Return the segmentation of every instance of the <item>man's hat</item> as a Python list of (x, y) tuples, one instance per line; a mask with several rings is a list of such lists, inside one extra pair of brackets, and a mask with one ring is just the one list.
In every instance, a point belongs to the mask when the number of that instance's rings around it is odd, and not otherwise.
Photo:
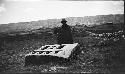
[(61, 23), (64, 22), (66, 23), (67, 21), (64, 19), (62, 19)]

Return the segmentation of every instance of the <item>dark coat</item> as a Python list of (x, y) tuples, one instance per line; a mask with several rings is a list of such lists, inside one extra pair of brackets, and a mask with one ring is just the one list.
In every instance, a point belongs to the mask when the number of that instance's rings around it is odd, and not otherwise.
[(70, 27), (69, 25), (65, 24), (66, 25), (61, 25), (63, 26), (59, 28), (54, 30), (54, 34), (57, 34), (57, 43), (60, 44), (72, 44), (73, 42), (73, 40)]

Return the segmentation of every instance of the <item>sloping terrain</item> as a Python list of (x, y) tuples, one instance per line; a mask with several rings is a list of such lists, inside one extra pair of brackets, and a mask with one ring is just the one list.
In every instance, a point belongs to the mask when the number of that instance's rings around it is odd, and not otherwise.
[[(125, 57), (124, 59), (125, 53), (124, 55), (125, 49), (124, 51), (125, 45), (124, 47), (125, 41), (124, 24), (124, 19), (123, 15), (116, 15), (118, 16), (116, 19), (115, 15), (110, 15), (108, 16), (104, 16), (88, 17), (84, 17), (87, 19), (79, 18), (68, 18), (66, 19), (70, 22), (66, 22), (71, 25), (75, 25), (77, 23), (83, 24), (88, 22), (93, 24), (97, 24), (97, 25), (90, 27), (86, 26), (71, 26), (74, 42), (75, 43), (79, 43), (79, 49), (76, 50), (78, 50), (77, 55), (74, 56), (74, 59), (71, 59), (70, 62), (60, 64), (51, 62), (47, 64), (34, 65), (24, 66), (25, 64), (25, 55), (32, 51), (37, 49), (44, 45), (52, 44), (56, 44), (56, 37), (53, 33), (53, 26), (57, 25), (61, 25), (59, 24), (59, 20), (48, 20), (49, 22), (49, 26), (45, 20), (36, 22), (35, 21), (31, 22), (26, 22), (14, 24), (13, 23), (0, 26), (1, 33), (0, 34), (0, 72), (11, 73), (65, 73), (63, 72), (70, 73), (108, 73), (125, 72)], [(109, 26), (110, 25), (104, 22), (113, 22), (113, 24)], [(43, 27), (43, 23), (46, 26), (48, 27)], [(96, 19), (96, 22), (94, 22), (94, 19)], [(100, 23), (104, 23), (101, 26)], [(21, 24), (20, 27), (17, 25)], [(108, 18), (110, 18), (109, 19), (105, 19)], [(111, 18), (108, 17), (113, 17)]]
[[(13, 32), (17, 31), (15, 32), (20, 31), (29, 31), (35, 29), (46, 27), (52, 28), (58, 26), (62, 25), (61, 24), (60, 21), (62, 20), (60, 19), (50, 19), (46, 20), (41, 20), (37, 21), (25, 22), (14, 23), (4, 24), (0, 24), (0, 32)], [(92, 16), (78, 17), (69, 17), (65, 18), (67, 21), (68, 25), (73, 26), (77, 24), (79, 25), (83, 25), (83, 24), (88, 26), (89, 24), (90, 26), (95, 24), (100, 25), (107, 22), (111, 22), (115, 24), (116, 23), (124, 23), (124, 14), (115, 14), (113, 15), (102, 15)]]
[[(0, 59), (0, 72), (11, 73), (51, 73), (65, 73), (63, 72), (70, 73), (101, 73), (120, 72), (125, 72), (125, 66), (124, 59), (123, 59), (125, 55), (124, 54), (124, 47), (125, 39), (122, 30), (111, 33), (106, 33), (98, 34), (87, 31), (86, 32), (85, 30), (83, 35), (79, 35), (84, 31), (78, 30), (80, 31), (75, 31), (74, 34), (75, 34), (79, 32), (81, 33), (78, 35), (73, 35), (74, 41), (75, 42), (79, 43), (80, 45), (79, 50), (81, 51), (74, 57), (76, 58), (72, 59), (70, 64), (69, 65), (65, 65), (65, 63), (62, 63), (62, 65), (60, 65), (57, 63), (53, 63), (51, 62), (47, 64), (36, 65), (24, 66), (25, 60), (25, 55), (34, 50), (39, 48), (43, 45), (50, 44), (55, 44), (56, 42), (56, 37), (53, 35), (49, 35), (43, 34), (45, 35), (39, 35), (39, 38), (33, 37), (35, 38), (31, 38), (25, 39), (27, 36), (23, 38), (23, 36), (19, 41), (18, 39), (16, 40), (10, 41), (6, 39), (5, 40), (3, 44), (1, 44)], [(84, 35), (85, 34), (87, 35)]]

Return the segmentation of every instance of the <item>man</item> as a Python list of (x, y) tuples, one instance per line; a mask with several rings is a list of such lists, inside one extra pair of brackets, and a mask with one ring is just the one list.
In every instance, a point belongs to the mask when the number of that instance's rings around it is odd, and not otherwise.
[(61, 24), (62, 22), (62, 26), (59, 28), (54, 30), (54, 34), (58, 35), (57, 36), (57, 43), (60, 44), (72, 44), (73, 42), (73, 40), (71, 32), (70, 26), (65, 23), (68, 22), (64, 19), (62, 19)]

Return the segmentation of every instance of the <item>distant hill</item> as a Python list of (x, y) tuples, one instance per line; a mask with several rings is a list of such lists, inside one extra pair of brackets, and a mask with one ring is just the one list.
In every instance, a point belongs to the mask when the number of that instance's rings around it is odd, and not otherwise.
[[(44, 28), (48, 27), (46, 28), (52, 28), (58, 26), (62, 25), (61, 24), (60, 21), (62, 20), (60, 19), (50, 19), (46, 20), (33, 21), (29, 22), (22, 22), (16, 23), (2, 24), (0, 26), (0, 32), (8, 32), (23, 31), (29, 31), (35, 29)], [(102, 15), (92, 16), (78, 17), (68, 17), (65, 19), (69, 22), (66, 23), (72, 26), (77, 25), (75, 24), (83, 25), (81, 24), (90, 25), (100, 25), (107, 22), (120, 23), (124, 23), (124, 14), (117, 14), (113, 15)]]

